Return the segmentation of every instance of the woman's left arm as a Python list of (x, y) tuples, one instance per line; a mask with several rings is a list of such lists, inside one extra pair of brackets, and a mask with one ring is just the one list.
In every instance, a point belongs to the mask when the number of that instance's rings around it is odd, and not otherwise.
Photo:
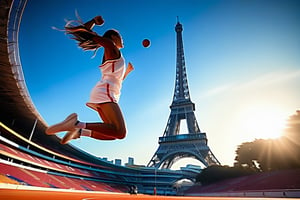
[(123, 81), (125, 79), (130, 72), (134, 70), (134, 69), (133, 65), (129, 62), (124, 75), (123, 77)]

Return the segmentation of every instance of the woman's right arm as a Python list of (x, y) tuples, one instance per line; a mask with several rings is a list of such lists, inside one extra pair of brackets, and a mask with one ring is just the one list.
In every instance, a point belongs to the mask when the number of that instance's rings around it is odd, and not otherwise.
[(104, 24), (104, 21), (102, 17), (101, 16), (97, 16), (95, 17), (89, 21), (84, 24), (85, 28), (88, 28), (86, 29), (90, 30), (95, 26), (93, 25), (98, 25), (100, 26)]

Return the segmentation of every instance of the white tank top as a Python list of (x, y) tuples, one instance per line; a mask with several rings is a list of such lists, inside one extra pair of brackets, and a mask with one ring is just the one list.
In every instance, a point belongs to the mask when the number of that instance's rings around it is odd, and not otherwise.
[(122, 83), (125, 72), (125, 61), (122, 55), (121, 54), (120, 58), (112, 60), (108, 60), (99, 66), (100, 70), (101, 70), (102, 76), (101, 80), (97, 82), (97, 83), (91, 91), (90, 100), (86, 105), (96, 110), (99, 103), (112, 102), (118, 102), (120, 97), (121, 92), (120, 91), (122, 87)]
[(99, 66), (100, 70), (101, 70), (102, 76), (101, 80), (98, 86), (103, 85), (103, 87), (106, 87), (107, 83), (110, 85), (110, 90), (116, 93), (117, 94), (119, 94), (122, 86), (122, 83), (125, 71), (125, 61), (122, 55), (121, 54), (120, 58), (112, 60), (108, 60)]

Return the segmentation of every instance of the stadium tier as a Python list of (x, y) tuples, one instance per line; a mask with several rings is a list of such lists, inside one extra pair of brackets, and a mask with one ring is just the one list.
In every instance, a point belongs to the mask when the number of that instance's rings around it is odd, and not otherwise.
[[(123, 192), (128, 192), (132, 186), (137, 186), (140, 192), (152, 194), (154, 187), (159, 188), (162, 194), (177, 194), (173, 184), (178, 180), (190, 176), (190, 172), (163, 170), (157, 170), (153, 168), (131, 168), (122, 166), (118, 166), (113, 164), (91, 156), (95, 162), (91, 162), (69, 157), (58, 152), (47, 149), (24, 138), (19, 134), (0, 122), (0, 154), (1, 158), (0, 162), (2, 166), (0, 172), (2, 177), (6, 176), (6, 182), (16, 181), (20, 184), (43, 187), (49, 187), (67, 189), (106, 191)], [(20, 146), (16, 141), (22, 141), (21, 144), (26, 144)], [(15, 137), (15, 140), (10, 139)]]

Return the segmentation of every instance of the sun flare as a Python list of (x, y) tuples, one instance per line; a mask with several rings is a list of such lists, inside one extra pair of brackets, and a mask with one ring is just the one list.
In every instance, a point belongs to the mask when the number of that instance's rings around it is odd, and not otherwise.
[(272, 107), (257, 106), (255, 107), (250, 107), (245, 110), (240, 120), (240, 125), (244, 135), (245, 134), (246, 134), (248, 138), (257, 139), (272, 139), (279, 138), (282, 134), (286, 123), (287, 117), (284, 112), (283, 112), (279, 109), (275, 107), (271, 108)]

